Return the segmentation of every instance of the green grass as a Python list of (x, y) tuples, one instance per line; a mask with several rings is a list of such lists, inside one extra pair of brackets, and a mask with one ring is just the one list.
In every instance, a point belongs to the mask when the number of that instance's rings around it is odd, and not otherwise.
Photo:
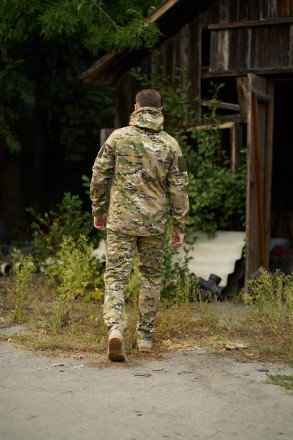
[(268, 375), (268, 378), (267, 383), (268, 383), (281, 386), (285, 388), (287, 390), (293, 391), (293, 375)]

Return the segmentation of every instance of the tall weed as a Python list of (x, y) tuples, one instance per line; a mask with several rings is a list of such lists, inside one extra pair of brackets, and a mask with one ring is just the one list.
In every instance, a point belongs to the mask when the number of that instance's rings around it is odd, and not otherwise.
[(59, 248), (64, 236), (72, 236), (76, 241), (81, 234), (87, 236), (89, 235), (92, 229), (92, 217), (90, 213), (82, 211), (82, 202), (79, 196), (68, 193), (65, 193), (61, 203), (57, 205), (57, 209), (54, 211), (50, 211), (43, 214), (36, 213), (33, 208), (28, 208), (27, 211), (31, 214), (34, 219), (31, 226), (33, 231), (33, 235), (36, 252), (36, 256), (42, 259), (51, 258), (55, 255)]
[(11, 255), (12, 257), (12, 272), (14, 288), (16, 293), (16, 297), (14, 317), (14, 322), (19, 322), (23, 320), (24, 316), (24, 304), (27, 291), (33, 275), (36, 269), (34, 263), (32, 255), (24, 256), (19, 249), (14, 249)]
[(97, 285), (101, 280), (101, 276), (97, 272), (96, 260), (91, 257), (92, 246), (88, 244), (88, 240), (85, 236), (81, 235), (76, 242), (71, 236), (64, 236), (61, 244), (61, 248), (57, 254), (57, 261), (50, 269), (57, 279), (58, 283), (57, 287), (58, 297), (54, 310), (52, 320), (52, 331), (56, 332), (68, 323), (70, 312), (74, 305), (76, 299), (81, 296), (85, 296), (88, 291), (94, 291), (99, 293), (95, 295), (95, 299), (101, 296), (103, 292)]
[(257, 279), (248, 281), (248, 286), (249, 294), (245, 297), (246, 302), (256, 306), (258, 317), (261, 320), (273, 331), (279, 334), (287, 330), (292, 332), (293, 326), (293, 274), (286, 274), (278, 270), (271, 273), (261, 267), (260, 271), (260, 275)]

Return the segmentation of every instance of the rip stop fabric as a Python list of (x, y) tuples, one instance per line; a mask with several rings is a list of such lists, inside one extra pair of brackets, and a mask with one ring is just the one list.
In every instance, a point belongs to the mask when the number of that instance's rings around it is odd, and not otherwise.
[(144, 107), (136, 111), (131, 116), (129, 126), (114, 131), (102, 147), (94, 163), (90, 191), (93, 215), (97, 217), (105, 212), (109, 193), (109, 207), (107, 219), (107, 229), (129, 235), (141, 236), (146, 235), (161, 234), (166, 231), (168, 216), (172, 215), (174, 229), (183, 232), (186, 217), (189, 209), (189, 205), (187, 192), (188, 176), (183, 156), (177, 141), (162, 129), (163, 117), (160, 108)]
[(90, 190), (93, 214), (96, 218), (107, 211), (107, 244), (106, 257), (104, 319), (109, 329), (117, 328), (123, 332), (127, 325), (124, 309), (124, 290), (131, 267), (132, 259), (137, 248), (139, 256), (139, 268), (141, 280), (141, 288), (139, 300), (139, 315), (138, 334), (142, 337), (151, 338), (153, 331), (153, 323), (159, 301), (162, 260), (166, 230), (169, 216), (173, 217), (173, 229), (180, 232), (184, 231), (185, 220), (189, 210), (189, 204), (187, 192), (188, 176), (181, 150), (176, 140), (163, 130), (163, 116), (160, 108), (142, 107), (132, 113), (128, 126), (114, 131), (105, 142), (94, 161)]
[(109, 329), (117, 328), (123, 333), (127, 327), (127, 318), (125, 314), (124, 303), (124, 292), (131, 269), (134, 254), (138, 251), (138, 268), (140, 277), (141, 285), (139, 296), (139, 317), (137, 329), (139, 339), (151, 339), (154, 332), (154, 321), (160, 298), (160, 284), (162, 273), (162, 267), (165, 237), (165, 234), (138, 237), (132, 236), (123, 236), (112, 231), (108, 231), (106, 257), (106, 268), (104, 280), (105, 284), (105, 297), (103, 315), (105, 323)]

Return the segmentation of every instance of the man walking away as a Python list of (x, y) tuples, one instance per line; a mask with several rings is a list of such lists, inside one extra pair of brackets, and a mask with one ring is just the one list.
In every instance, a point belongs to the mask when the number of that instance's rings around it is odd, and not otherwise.
[(129, 126), (114, 131), (105, 142), (98, 154), (94, 163), (90, 189), (95, 228), (101, 231), (107, 229), (106, 252), (106, 266), (104, 278), (105, 290), (103, 317), (109, 331), (108, 356), (111, 361), (125, 361), (123, 335), (127, 327), (127, 321), (124, 308), (124, 291), (132, 265), (134, 254), (138, 252), (138, 266), (141, 283), (141, 289), (139, 295), (139, 317), (137, 327), (137, 344), (139, 352), (151, 352), (154, 329), (154, 321), (159, 302), (164, 246), (168, 219), (171, 214), (173, 221), (173, 229), (172, 246), (177, 247), (181, 246), (184, 240), (184, 226), (189, 207), (187, 191), (188, 177), (184, 159), (177, 141), (163, 130), (163, 119), (160, 94), (152, 89), (146, 89), (139, 92), (136, 97), (135, 110), (131, 115)]

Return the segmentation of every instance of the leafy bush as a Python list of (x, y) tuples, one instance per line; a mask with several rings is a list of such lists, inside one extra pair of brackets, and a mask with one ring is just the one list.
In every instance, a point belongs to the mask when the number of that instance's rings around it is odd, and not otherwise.
[(63, 236), (70, 236), (75, 240), (77, 240), (81, 234), (87, 236), (88, 236), (92, 229), (92, 217), (91, 213), (82, 211), (82, 202), (79, 196), (68, 193), (65, 193), (62, 202), (57, 205), (57, 210), (47, 212), (42, 215), (35, 212), (34, 208), (29, 208), (28, 210), (35, 220), (31, 226), (33, 230), (33, 237), (36, 250), (36, 254), (39, 258), (44, 259), (48, 257), (53, 257), (57, 252), (63, 239)]
[(14, 318), (15, 322), (20, 322), (23, 318), (23, 308), (25, 299), (26, 291), (27, 291), (32, 278), (32, 276), (36, 269), (34, 264), (32, 255), (24, 256), (19, 249), (14, 249), (11, 255), (12, 257), (12, 268), (13, 282), (16, 294), (16, 298)]
[(64, 236), (59, 250), (56, 255), (56, 261), (49, 269), (50, 273), (54, 275), (57, 280), (57, 291), (59, 295), (52, 318), (52, 330), (56, 331), (66, 324), (69, 319), (69, 314), (77, 298), (81, 296), (84, 297), (87, 293), (91, 292), (94, 298), (98, 298), (102, 296), (103, 292), (101, 288), (101, 271), (99, 275), (97, 268), (97, 263), (95, 259), (91, 257), (92, 246), (88, 244), (88, 239), (81, 234), (77, 240), (70, 236)]
[(190, 242), (188, 242), (183, 246), (184, 256), (180, 257), (178, 249), (171, 246), (171, 236), (166, 239), (165, 250), (163, 264), (163, 272), (162, 281), (161, 298), (169, 303), (178, 303), (183, 302), (186, 300), (194, 299), (195, 293), (197, 287), (194, 281), (190, 276), (188, 265), (189, 262), (192, 258), (190, 254), (196, 241), (196, 238)]
[(211, 235), (213, 235), (217, 229), (226, 229), (232, 227), (232, 223), (235, 216), (238, 215), (241, 221), (242, 226), (244, 226), (245, 215), (246, 179), (246, 171), (245, 166), (240, 167), (237, 172), (233, 172), (229, 167), (229, 160), (226, 154), (221, 147), (220, 132), (216, 120), (210, 128), (201, 130), (195, 128), (193, 135), (197, 141), (198, 147), (194, 154), (193, 160), (196, 165), (194, 172), (189, 174), (190, 180), (189, 190), (190, 202), (190, 212), (187, 222), (187, 226), (203, 231)]
[(245, 302), (249, 304), (256, 305), (259, 319), (266, 323), (271, 330), (277, 333), (282, 333), (284, 329), (288, 329), (288, 333), (292, 335), (293, 311), (293, 274), (289, 274), (287, 275), (278, 270), (271, 273), (261, 267), (259, 277), (248, 282), (248, 293), (244, 298)]

